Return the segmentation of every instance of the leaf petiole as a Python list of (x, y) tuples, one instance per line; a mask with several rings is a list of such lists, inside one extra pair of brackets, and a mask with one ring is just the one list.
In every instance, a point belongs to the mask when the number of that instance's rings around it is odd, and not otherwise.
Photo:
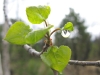
[(55, 32), (62, 29), (58, 28), (56, 29), (50, 33), (50, 36)]
[[(49, 32), (47, 32), (47, 36), (46, 37), (48, 41), (47, 43), (50, 45), (52, 41), (51, 42)], [(48, 25), (45, 19), (44, 22), (47, 28)]]
[(48, 25), (45, 19), (44, 21), (47, 28)]

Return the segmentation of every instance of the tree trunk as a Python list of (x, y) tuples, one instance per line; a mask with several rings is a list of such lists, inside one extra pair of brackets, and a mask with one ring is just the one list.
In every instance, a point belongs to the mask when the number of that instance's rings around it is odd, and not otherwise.
[(2, 71), (2, 67), (1, 58), (1, 53), (0, 56), (0, 75), (3, 75)]
[[(9, 49), (9, 45), (4, 39), (2, 42), (2, 63), (3, 75), (10, 75), (10, 62)], [(6, 8), (7, 4), (7, 0), (4, 0), (4, 4), (3, 8), (4, 14), (5, 22), (3, 26), (2, 35), (2, 37), (3, 39), (9, 27), (7, 15), (7, 6)]]

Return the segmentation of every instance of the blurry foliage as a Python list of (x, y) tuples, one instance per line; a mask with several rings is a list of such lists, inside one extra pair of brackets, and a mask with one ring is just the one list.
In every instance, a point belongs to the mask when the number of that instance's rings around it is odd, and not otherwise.
[(92, 41), (92, 47), (90, 55), (90, 59), (93, 60), (95, 59), (96, 60), (100, 59), (100, 36), (98, 36), (95, 38), (96, 39)]

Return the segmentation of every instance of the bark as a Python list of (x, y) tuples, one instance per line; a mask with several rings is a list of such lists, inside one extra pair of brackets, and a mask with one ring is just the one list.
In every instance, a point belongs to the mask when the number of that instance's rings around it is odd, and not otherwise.
[(0, 75), (4, 75), (2, 73), (2, 68), (1, 57), (1, 53), (0, 56)]
[(87, 66), (96, 66), (100, 67), (100, 60), (96, 61), (82, 61), (74, 60), (70, 60), (69, 63), (70, 65), (74, 65)]
[[(10, 75), (10, 62), (9, 49), (9, 45), (4, 39), (2, 42), (2, 63), (3, 75)], [(2, 35), (2, 37), (3, 39), (9, 27), (7, 15), (7, 0), (4, 0), (4, 4), (3, 8), (4, 14), (5, 22), (3, 26)]]

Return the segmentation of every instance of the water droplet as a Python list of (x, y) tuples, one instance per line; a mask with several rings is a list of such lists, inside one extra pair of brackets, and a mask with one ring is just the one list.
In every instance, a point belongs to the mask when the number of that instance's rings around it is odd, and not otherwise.
[(62, 31), (61, 35), (65, 38), (69, 37), (70, 35), (70, 31), (68, 30), (62, 30)]

